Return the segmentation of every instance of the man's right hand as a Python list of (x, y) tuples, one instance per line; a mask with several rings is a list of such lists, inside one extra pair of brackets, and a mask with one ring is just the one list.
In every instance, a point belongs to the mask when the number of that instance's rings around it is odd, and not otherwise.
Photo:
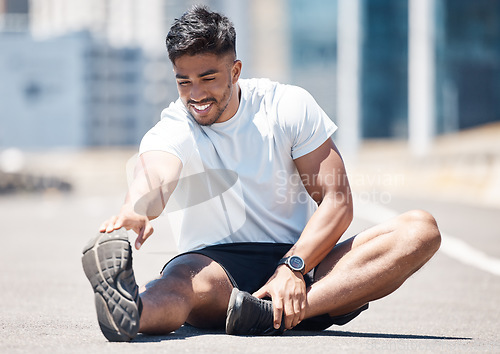
[(123, 206), (119, 214), (112, 217), (102, 223), (99, 229), (100, 232), (111, 232), (123, 227), (128, 230), (132, 229), (138, 236), (135, 242), (135, 247), (138, 251), (142, 245), (153, 232), (154, 230), (147, 216), (145, 216), (135, 213), (132, 209), (127, 206)]
[(118, 215), (113, 216), (100, 225), (100, 232), (111, 232), (123, 227), (128, 230), (132, 229), (138, 235), (135, 243), (135, 247), (138, 251), (142, 245), (154, 231), (150, 221), (161, 214), (171, 194), (175, 188), (182, 169), (182, 161), (176, 156), (170, 153), (162, 151), (150, 151), (142, 154), (138, 157), (134, 173), (134, 178), (129, 188), (125, 202)]

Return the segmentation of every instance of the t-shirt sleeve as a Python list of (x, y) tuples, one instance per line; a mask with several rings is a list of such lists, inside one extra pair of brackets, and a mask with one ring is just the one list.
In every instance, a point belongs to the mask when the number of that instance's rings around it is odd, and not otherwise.
[(336, 131), (337, 127), (317, 103), (309, 92), (297, 86), (286, 86), (279, 100), (277, 111), (279, 120), (291, 145), (291, 155), (294, 160), (313, 151), (323, 144)]
[(194, 142), (188, 119), (176, 113), (174, 107), (174, 103), (170, 107), (163, 110), (160, 121), (146, 133), (141, 142), (139, 150), (139, 155), (149, 151), (163, 151), (168, 152), (178, 157), (184, 166), (194, 150)]

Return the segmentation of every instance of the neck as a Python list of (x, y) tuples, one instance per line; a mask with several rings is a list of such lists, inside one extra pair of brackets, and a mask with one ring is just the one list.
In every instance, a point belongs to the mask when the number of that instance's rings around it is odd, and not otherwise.
[[(237, 113), (239, 106), (241, 98), (241, 90), (238, 83), (236, 83), (231, 91), (229, 100), (228, 105), (225, 111), (228, 115), (228, 118), (222, 121), (226, 121), (230, 119)], [(236, 89), (237, 93), (238, 94), (234, 94), (234, 89)]]

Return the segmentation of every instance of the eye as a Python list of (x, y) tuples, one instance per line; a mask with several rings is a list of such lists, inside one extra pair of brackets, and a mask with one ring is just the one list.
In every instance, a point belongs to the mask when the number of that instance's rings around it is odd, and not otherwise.
[(180, 86), (185, 86), (189, 84), (189, 81), (179, 81), (176, 83)]
[(208, 78), (203, 78), (204, 81), (211, 81), (215, 80), (215, 77), (206, 77)]

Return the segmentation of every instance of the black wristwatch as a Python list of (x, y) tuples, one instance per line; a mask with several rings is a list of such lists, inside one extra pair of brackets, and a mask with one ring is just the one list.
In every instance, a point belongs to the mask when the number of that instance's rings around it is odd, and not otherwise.
[(279, 261), (278, 266), (284, 264), (288, 266), (292, 271), (297, 271), (301, 273), (302, 274), (304, 274), (305, 267), (305, 263), (303, 259), (301, 257), (297, 256), (293, 255), (295, 256), (291, 256), (283, 258)]

